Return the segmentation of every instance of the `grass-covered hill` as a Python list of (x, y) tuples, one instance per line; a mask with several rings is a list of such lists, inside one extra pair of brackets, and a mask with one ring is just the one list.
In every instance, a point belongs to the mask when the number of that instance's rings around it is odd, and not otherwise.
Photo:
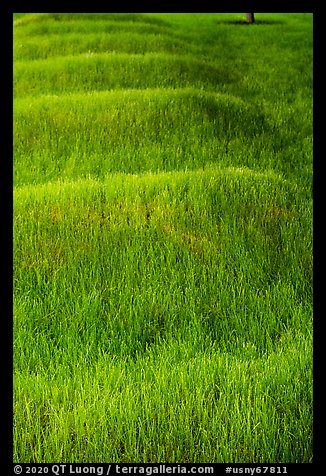
[(14, 14), (14, 460), (25, 462), (310, 462), (312, 457), (312, 15), (308, 14), (257, 14), (255, 25), (243, 24), (244, 14), (54, 14)]

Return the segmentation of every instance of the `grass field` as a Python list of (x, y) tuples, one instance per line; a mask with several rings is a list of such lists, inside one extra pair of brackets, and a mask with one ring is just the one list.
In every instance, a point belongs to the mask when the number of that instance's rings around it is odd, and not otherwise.
[(14, 461), (22, 462), (312, 462), (312, 14), (256, 14), (256, 24), (243, 25), (244, 14), (14, 14)]

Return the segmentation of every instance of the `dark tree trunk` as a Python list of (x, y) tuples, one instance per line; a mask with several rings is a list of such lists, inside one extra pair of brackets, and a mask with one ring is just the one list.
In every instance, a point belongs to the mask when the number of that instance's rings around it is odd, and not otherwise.
[(246, 13), (246, 20), (248, 24), (250, 24), (254, 23), (255, 19), (254, 18), (254, 13)]

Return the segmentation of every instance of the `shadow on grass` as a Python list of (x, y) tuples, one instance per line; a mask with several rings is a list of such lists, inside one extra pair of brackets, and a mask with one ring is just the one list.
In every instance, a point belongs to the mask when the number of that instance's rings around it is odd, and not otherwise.
[(248, 26), (263, 25), (273, 25), (282, 24), (285, 22), (278, 20), (255, 20), (255, 22), (251, 24), (244, 20), (222, 20), (217, 22), (221, 24), (232, 25), (244, 25)]

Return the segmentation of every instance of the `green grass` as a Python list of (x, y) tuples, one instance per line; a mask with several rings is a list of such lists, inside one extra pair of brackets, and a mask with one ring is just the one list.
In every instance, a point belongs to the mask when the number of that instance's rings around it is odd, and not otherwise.
[(243, 14), (16, 14), (14, 20), (14, 461), (30, 462), (312, 462), (312, 16), (308, 14), (256, 14), (257, 24), (242, 25)]

